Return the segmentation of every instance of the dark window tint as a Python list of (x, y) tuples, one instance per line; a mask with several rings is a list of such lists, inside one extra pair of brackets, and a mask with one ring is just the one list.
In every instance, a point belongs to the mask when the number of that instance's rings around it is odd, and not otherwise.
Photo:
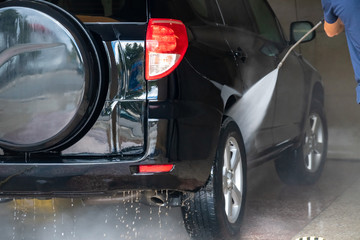
[(262, 36), (268, 40), (278, 43), (283, 43), (283, 40), (282, 35), (280, 31), (279, 26), (273, 12), (272, 11), (266, 1), (262, 0), (248, 0), (250, 6), (253, 12), (258, 30), (261, 36)]
[[(88, 20), (89, 21), (100, 19), (102, 18), (94, 18), (97, 17), (103, 17), (104, 21), (107, 18), (121, 21), (130, 22), (146, 22), (147, 18), (146, 11), (146, 0), (49, 0), (53, 3), (76, 15), (80, 16), (80, 19), (84, 21)], [(88, 16), (88, 18), (84, 18), (84, 16)]]
[(244, 0), (216, 0), (218, 3), (223, 17), (226, 25), (232, 26), (240, 28), (244, 28), (250, 30), (252, 30), (252, 26), (251, 19), (250, 19), (248, 11), (243, 1)]
[(185, 23), (192, 25), (213, 24), (223, 24), (220, 13), (214, 0), (150, 0), (150, 13), (152, 18), (173, 18), (181, 20)]
[(201, 18), (205, 20), (210, 22), (223, 24), (220, 13), (217, 8), (215, 2), (212, 0), (189, 0), (186, 2), (188, 2), (194, 12)]

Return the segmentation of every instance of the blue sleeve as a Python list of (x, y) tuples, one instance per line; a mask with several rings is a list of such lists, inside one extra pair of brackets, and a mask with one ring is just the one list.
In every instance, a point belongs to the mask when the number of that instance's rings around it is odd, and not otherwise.
[(322, 0), (322, 5), (324, 13), (324, 17), (325, 21), (331, 24), (336, 22), (338, 18), (334, 12), (334, 10), (331, 3), (331, 0)]
[(358, 84), (356, 88), (356, 100), (359, 105), (360, 103), (360, 84)]

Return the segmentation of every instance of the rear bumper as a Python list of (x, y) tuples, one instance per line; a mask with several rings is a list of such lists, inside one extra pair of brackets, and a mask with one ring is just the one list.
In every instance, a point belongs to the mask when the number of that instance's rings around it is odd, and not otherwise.
[(175, 164), (173, 170), (168, 173), (138, 174), (133, 172), (132, 169), (141, 163), (146, 163), (150, 161), (145, 160), (136, 164), (132, 163), (115, 162), (93, 163), (29, 164), (0, 164), (0, 193), (2, 196), (15, 197), (65, 197), (88, 196), (113, 195), (126, 190), (169, 189), (169, 190), (190, 191), (200, 187), (204, 184), (204, 179), (207, 179), (209, 170), (205, 170), (201, 161), (197, 162), (183, 162)]

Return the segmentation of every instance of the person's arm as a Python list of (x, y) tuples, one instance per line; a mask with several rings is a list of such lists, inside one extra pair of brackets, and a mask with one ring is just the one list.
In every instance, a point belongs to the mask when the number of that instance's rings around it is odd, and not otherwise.
[(332, 24), (325, 21), (324, 22), (324, 29), (326, 33), (329, 37), (333, 37), (339, 34), (344, 31), (344, 25), (340, 18), (338, 18), (336, 22), (332, 23)]

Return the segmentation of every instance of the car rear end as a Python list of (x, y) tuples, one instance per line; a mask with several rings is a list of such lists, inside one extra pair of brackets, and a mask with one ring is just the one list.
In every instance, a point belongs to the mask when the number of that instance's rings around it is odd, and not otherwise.
[[(3, 196), (75, 196), (107, 194), (115, 194), (119, 191), (133, 189), (158, 189), (193, 190), (202, 186), (208, 177), (215, 149), (208, 148), (216, 139), (217, 129), (212, 127), (207, 141), (194, 144), (200, 148), (180, 152), (184, 142), (188, 143), (197, 133), (196, 125), (201, 126), (203, 119), (210, 116), (204, 113), (193, 116), (181, 116), (192, 123), (181, 124), (180, 115), (192, 114), (206, 109), (200, 104), (195, 105), (169, 98), (171, 91), (177, 88), (171, 80), (178, 74), (171, 73), (175, 69), (190, 69), (186, 62), (181, 62), (188, 44), (185, 27), (180, 21), (172, 19), (150, 19), (146, 0), (108, 2), (102, 1), (26, 1), (16, 0), (12, 1), (1, 1), (0, 12), (0, 191)], [(221, 115), (217, 110), (211, 110), (219, 120)], [(179, 128), (185, 132), (179, 137)]]

